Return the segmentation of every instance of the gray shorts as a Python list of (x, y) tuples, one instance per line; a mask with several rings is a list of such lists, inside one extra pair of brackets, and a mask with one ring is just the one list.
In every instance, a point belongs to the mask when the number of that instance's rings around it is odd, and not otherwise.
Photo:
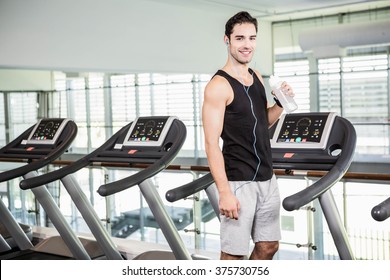
[(230, 185), (233, 192), (239, 200), (241, 206), (238, 220), (230, 219), (220, 214), (221, 220), (220, 234), (221, 242), (221, 251), (233, 255), (247, 255), (249, 252), (249, 242), (251, 237), (254, 243), (261, 241), (278, 241), (281, 239), (280, 218), (280, 196), (275, 174), (269, 181), (258, 182), (229, 181)]

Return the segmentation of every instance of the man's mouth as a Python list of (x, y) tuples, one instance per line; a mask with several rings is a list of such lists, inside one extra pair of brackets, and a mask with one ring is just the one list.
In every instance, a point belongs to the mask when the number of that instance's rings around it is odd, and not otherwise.
[(249, 50), (242, 50), (244, 51), (240, 51), (240, 53), (246, 56), (251, 54), (251, 51)]

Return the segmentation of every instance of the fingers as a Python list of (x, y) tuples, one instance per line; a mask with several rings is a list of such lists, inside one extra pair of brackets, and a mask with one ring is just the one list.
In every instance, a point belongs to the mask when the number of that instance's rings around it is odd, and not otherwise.
[(292, 89), (293, 88), (288, 88), (287, 90), (287, 94), (292, 97), (296, 96), (295, 95)]
[(236, 210), (232, 211), (231, 216), (230, 218), (233, 219), (238, 220), (238, 212), (239, 211)]
[(229, 219), (238, 219), (238, 215), (240, 208), (240, 204), (238, 200), (235, 196), (231, 195), (229, 196), (225, 196), (220, 198), (219, 208), (220, 214), (224, 216)]
[(293, 91), (293, 90), (290, 85), (285, 82), (283, 82), (281, 86), (282, 88), (283, 93), (290, 96), (294, 97), (295, 95)]
[(238, 212), (237, 210), (229, 211), (220, 210), (220, 214), (226, 217), (227, 218), (238, 220)]

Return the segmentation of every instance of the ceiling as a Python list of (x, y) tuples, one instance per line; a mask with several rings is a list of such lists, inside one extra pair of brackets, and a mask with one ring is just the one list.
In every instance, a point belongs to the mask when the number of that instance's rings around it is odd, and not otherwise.
[(189, 1), (177, 0), (155, 0), (153, 1), (163, 2), (174, 5), (188, 6), (200, 9), (211, 9), (217, 12), (230, 13), (235, 13), (244, 9), (252, 14), (251, 15), (259, 19), (273, 21), (279, 21), (303, 18), (323, 16), (361, 11), (374, 10), (380, 8), (390, 7), (390, 0), (193, 0)]

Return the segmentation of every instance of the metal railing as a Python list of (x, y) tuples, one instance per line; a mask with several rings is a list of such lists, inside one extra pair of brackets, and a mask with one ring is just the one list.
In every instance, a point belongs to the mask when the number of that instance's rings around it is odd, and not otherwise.
[[(338, 259), (338, 255), (329, 232), (323, 226), (322, 240), (317, 240), (310, 235), (314, 230), (313, 223), (323, 223), (317, 218), (313, 219), (314, 211), (294, 211), (294, 219), (306, 220), (306, 225), (304, 225), (295, 232), (301, 242), (293, 240), (281, 240), (281, 249), (291, 253), (280, 252), (275, 258), (320, 259)], [(390, 260), (390, 226), (380, 229), (379, 228), (390, 221), (379, 222), (371, 221), (375, 225), (380, 225), (378, 229), (362, 227), (350, 227), (346, 226), (352, 249), (357, 259), (374, 260)], [(219, 228), (215, 228), (219, 224), (212, 220), (199, 225), (189, 224), (186, 231), (182, 230), (179, 232), (185, 241), (196, 249), (203, 249), (219, 251), (218, 236)], [(344, 184), (348, 184), (352, 182), (358, 182), (367, 184), (367, 190), (370, 190), (372, 183), (382, 185), (384, 189), (388, 190), (387, 194), (390, 195), (390, 174), (372, 174), (351, 172), (345, 174), (341, 182), (344, 186), (342, 192), (338, 196), (338, 208), (343, 209), (344, 219), (347, 225), (349, 217), (355, 215), (352, 211), (347, 209), (343, 203), (350, 198)], [(279, 179), (287, 180), (291, 185), (292, 180), (301, 184), (303, 188), (309, 184), (308, 180), (314, 180), (323, 176), (326, 172), (318, 171), (296, 172), (292, 171), (287, 174), (284, 170), (274, 170)], [(188, 174), (191, 178), (195, 178), (194, 174), (201, 175), (209, 171), (207, 166), (190, 166), (170, 165), (166, 171), (162, 172), (156, 180), (163, 181), (166, 176), (168, 181), (178, 174)], [(147, 241), (166, 243), (157, 226), (156, 228), (142, 228), (143, 234)], [(105, 174), (102, 180), (109, 180), (108, 173), (112, 176), (113, 171), (129, 172), (129, 168), (117, 164), (113, 165), (108, 163), (103, 165)], [(185, 201), (185, 208), (199, 216), (200, 199), (194, 199)], [(106, 224), (112, 220), (107, 221), (107, 217), (113, 217), (112, 207), (107, 207), (99, 214)], [(76, 222), (81, 220), (75, 212), (68, 213), (64, 212), (70, 221)], [(53, 168), (71, 163), (63, 161), (56, 161)], [(87, 182), (103, 183), (98, 180), (84, 178)], [(144, 165), (137, 165), (130, 171), (147, 167)], [(121, 209), (117, 208), (116, 213), (130, 210), (125, 207)], [(127, 238), (134, 239), (141, 238), (139, 233)], [(113, 198), (110, 204), (114, 204), (119, 198)], [(31, 218), (27, 221), (20, 220), (20, 222), (31, 222)], [(280, 189), (285, 187), (281, 181)], [(302, 243), (302, 237), (308, 241)], [(25, 195), (18, 198), (27, 199)], [(88, 172), (92, 177), (94, 172)], [(87, 188), (93, 190), (96, 186)], [(75, 229), (81, 229), (79, 224)], [(18, 204), (27, 204), (23, 201)], [(18, 213), (19, 218), (24, 217)], [(15, 210), (20, 213), (20, 208)], [(367, 197), (361, 197), (364, 201)], [(196, 217), (199, 221), (202, 217)], [(318, 233), (314, 236), (318, 238)], [(139, 195), (138, 199), (142, 200)]]

